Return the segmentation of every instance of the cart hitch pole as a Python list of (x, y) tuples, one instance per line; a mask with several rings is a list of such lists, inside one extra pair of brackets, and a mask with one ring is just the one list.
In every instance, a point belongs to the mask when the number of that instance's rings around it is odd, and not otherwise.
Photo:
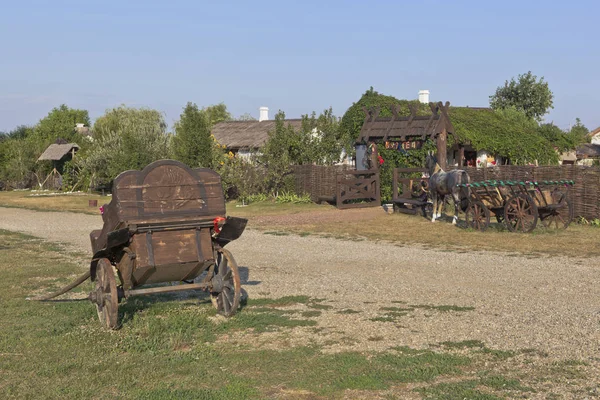
[(140, 295), (162, 293), (179, 291), (192, 290), (204, 290), (209, 288), (209, 283), (198, 283), (194, 284), (190, 284), (171, 286), (167, 286), (151, 288), (142, 289), (124, 290), (125, 297), (136, 295)]
[(58, 291), (53, 293), (52, 294), (37, 298), (34, 298), (34, 300), (41, 301), (45, 301), (59, 296), (69, 291), (78, 286), (87, 280), (92, 275), (89, 270), (83, 274), (72, 283), (64, 287)]

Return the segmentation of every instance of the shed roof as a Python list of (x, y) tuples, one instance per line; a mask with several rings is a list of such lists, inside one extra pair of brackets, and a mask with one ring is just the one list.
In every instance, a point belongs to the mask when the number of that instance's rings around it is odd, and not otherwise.
[(74, 147), (76, 151), (79, 150), (79, 146), (75, 143), (59, 144), (54, 143), (49, 146), (42, 154), (38, 159), (38, 161), (45, 160), (52, 160), (57, 161), (62, 159), (66, 155), (71, 152)]
[(390, 138), (405, 140), (409, 137), (434, 138), (445, 130), (450, 134), (454, 134), (454, 128), (448, 115), (449, 101), (444, 105), (441, 102), (437, 103), (428, 103), (433, 113), (428, 116), (417, 116), (417, 107), (409, 106), (411, 111), (411, 115), (407, 117), (399, 116), (399, 106), (392, 107), (392, 117), (379, 117), (380, 108), (371, 109), (371, 110), (364, 108), (365, 118), (357, 143), (372, 141), (385, 141)]
[(600, 145), (588, 143), (586, 143), (577, 147), (576, 151), (577, 157), (578, 159), (585, 158), (600, 158)]
[[(212, 133), (218, 143), (225, 146), (229, 149), (254, 148), (259, 148), (263, 146), (268, 138), (268, 132), (275, 130), (275, 120), (266, 120), (264, 121), (231, 121), (219, 122), (213, 126)], [(296, 130), (301, 129), (302, 123), (302, 119), (286, 119), (284, 122), (286, 126), (290, 125)]]

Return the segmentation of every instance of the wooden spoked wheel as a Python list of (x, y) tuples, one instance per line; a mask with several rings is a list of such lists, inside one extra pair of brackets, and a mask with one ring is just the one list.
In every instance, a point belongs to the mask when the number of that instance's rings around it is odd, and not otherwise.
[(536, 226), (538, 218), (538, 212), (537, 207), (529, 195), (520, 195), (510, 198), (506, 203), (504, 209), (504, 217), (507, 228), (513, 232), (520, 231), (524, 233), (531, 232)]
[(465, 212), (465, 219), (467, 227), (481, 231), (485, 231), (488, 227), (490, 223), (490, 211), (482, 202), (476, 201), (477, 202), (470, 203)]
[(211, 280), (211, 300), (218, 313), (227, 317), (234, 315), (237, 311), (240, 304), (241, 292), (241, 282), (238, 267), (231, 253), (227, 250), (223, 249), (219, 249), (216, 254), (215, 267), (213, 277)]
[(565, 229), (569, 226), (572, 221), (573, 217), (573, 211), (571, 202), (564, 196), (556, 206), (546, 211), (541, 217), (542, 224), (549, 229), (553, 229), (557, 230), (561, 229)]
[(108, 259), (104, 258), (98, 261), (95, 280), (95, 290), (91, 292), (89, 298), (96, 306), (98, 316), (100, 321), (105, 328), (112, 329), (116, 329), (118, 325), (118, 296), (116, 282), (113, 267)]

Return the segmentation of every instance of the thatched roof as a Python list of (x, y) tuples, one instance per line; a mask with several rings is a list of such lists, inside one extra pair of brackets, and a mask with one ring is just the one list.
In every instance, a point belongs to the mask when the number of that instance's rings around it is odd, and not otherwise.
[(411, 115), (407, 117), (397, 115), (399, 111), (399, 106), (392, 107), (392, 117), (379, 117), (380, 109), (376, 108), (371, 110), (364, 108), (365, 118), (357, 143), (373, 141), (385, 141), (389, 139), (403, 140), (407, 140), (407, 137), (419, 137), (423, 139), (429, 138), (433, 139), (443, 131), (453, 134), (454, 128), (447, 113), (449, 106), (447, 102), (445, 106), (440, 102), (438, 103), (428, 103), (433, 113), (428, 116), (418, 116), (416, 107), (410, 105)]
[(38, 161), (45, 160), (49, 160), (58, 161), (70, 153), (74, 147), (75, 151), (79, 150), (79, 146), (75, 143), (59, 144), (54, 143), (49, 146), (42, 154), (38, 159)]
[(588, 143), (586, 143), (577, 147), (576, 151), (577, 157), (578, 159), (587, 158), (600, 158), (600, 145)]
[[(266, 120), (261, 122), (255, 121), (235, 121), (219, 122), (213, 127), (212, 132), (217, 142), (232, 150), (236, 150), (244, 148), (250, 148), (257, 149), (264, 145), (268, 138), (269, 131), (275, 130), (275, 120)], [(296, 130), (300, 130), (302, 125), (302, 119), (286, 119), (284, 121), (286, 128), (289, 124)]]

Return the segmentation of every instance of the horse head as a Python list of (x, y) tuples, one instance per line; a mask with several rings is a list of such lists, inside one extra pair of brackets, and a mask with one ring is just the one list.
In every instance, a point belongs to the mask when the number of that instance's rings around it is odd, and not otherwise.
[(429, 176), (432, 176), (436, 168), (437, 163), (437, 159), (432, 151), (428, 151), (425, 161), (425, 166), (428, 172), (429, 172)]

